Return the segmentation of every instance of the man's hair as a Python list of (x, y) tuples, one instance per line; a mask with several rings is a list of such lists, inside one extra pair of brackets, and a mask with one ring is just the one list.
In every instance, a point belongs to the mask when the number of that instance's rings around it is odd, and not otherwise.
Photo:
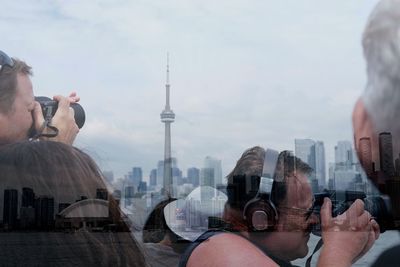
[(29, 66), (23, 61), (13, 58), (14, 65), (11, 67), (7, 65), (3, 66), (0, 71), (0, 113), (8, 114), (12, 109), (13, 104), (15, 99), (17, 87), (17, 75), (19, 74), (28, 75), (32, 75), (32, 71), (30, 66)]
[[(243, 210), (247, 202), (255, 197), (258, 191), (264, 164), (265, 152), (263, 148), (257, 146), (248, 149), (244, 152), (231, 173), (227, 177), (228, 182), (227, 186), (228, 200), (228, 204), (233, 208)], [(274, 175), (274, 181), (271, 194), (271, 198), (275, 205), (278, 206), (286, 199), (287, 185), (289, 176), (290, 177), (296, 172), (307, 174), (311, 173), (314, 170), (308, 165), (293, 155), (288, 151), (282, 151), (279, 155)]]
[(366, 89), (363, 95), (363, 101), (368, 112), (371, 117), (377, 132), (390, 131), (394, 133), (400, 133), (400, 122), (397, 114), (400, 109), (400, 0), (383, 0), (376, 6), (369, 19), (363, 35), (363, 44), (364, 54), (367, 65), (367, 71), (368, 79)]

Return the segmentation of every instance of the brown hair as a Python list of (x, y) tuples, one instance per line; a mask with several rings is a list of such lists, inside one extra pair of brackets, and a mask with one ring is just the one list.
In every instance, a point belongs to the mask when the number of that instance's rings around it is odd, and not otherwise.
[[(90, 156), (78, 149), (60, 142), (44, 141), (29, 142), (29, 140), (17, 143), (9, 144), (0, 148), (0, 171), (1, 175), (0, 192), (0, 200), (4, 197), (6, 191), (14, 190), (16, 196), (23, 189), (27, 188), (34, 191), (34, 197), (41, 196), (54, 199), (53, 209), (57, 208), (56, 203), (80, 203), (75, 201), (85, 195), (90, 200), (96, 198), (97, 188), (106, 189), (101, 172)], [(36, 231), (34, 236), (38, 239), (33, 241), (18, 233), (25, 230), (13, 230), (8, 236), (21, 239), (17, 242), (23, 247), (15, 246), (9, 246), (5, 255), (15, 255), (24, 247), (27, 251), (22, 259), (17, 259), (10, 257), (4, 258), (0, 257), (0, 261), (8, 265), (24, 264), (29, 265), (42, 265), (61, 260), (63, 266), (147, 266), (140, 247), (130, 232), (123, 232), (116, 230), (119, 226), (115, 224), (109, 224), (115, 226), (116, 232), (104, 228), (102, 233), (93, 232), (82, 229), (73, 233), (56, 233), (61, 230), (52, 228), (44, 229), (33, 228), (28, 231)], [(117, 210), (111, 211), (111, 205), (116, 209), (115, 200), (108, 194), (110, 220), (114, 222), (113, 218), (121, 218), (121, 212)], [(4, 215), (5, 201), (0, 206), (0, 216)], [(41, 246), (47, 249), (36, 250), (35, 246)], [(53, 232), (46, 236), (47, 231)], [(35, 199), (35, 214), (37, 203)]]
[(0, 112), (6, 114), (11, 111), (15, 99), (17, 87), (17, 75), (19, 74), (28, 75), (32, 75), (32, 68), (23, 61), (19, 60), (20, 59), (13, 58), (14, 65), (11, 67), (6, 65), (1, 68), (0, 75)]

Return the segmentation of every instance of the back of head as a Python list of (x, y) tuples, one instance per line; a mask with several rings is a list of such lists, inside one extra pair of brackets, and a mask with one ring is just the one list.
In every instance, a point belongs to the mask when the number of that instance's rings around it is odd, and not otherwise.
[(397, 114), (400, 109), (400, 0), (383, 0), (376, 6), (369, 19), (363, 35), (363, 42), (364, 54), (367, 64), (368, 82), (363, 97), (363, 101), (376, 129), (377, 133), (382, 132), (389, 131), (393, 134), (400, 134), (400, 122)]
[(17, 74), (28, 75), (32, 75), (31, 67), (24, 62), (20, 60), (13, 58), (14, 65), (11, 67), (7, 65), (3, 66), (0, 71), (0, 113), (6, 114), (12, 110), (12, 106), (15, 98), (17, 86)]
[[(121, 220), (121, 216), (116, 202), (108, 193), (100, 171), (95, 163), (88, 155), (76, 148), (62, 143), (48, 141), (32, 142), (26, 141), (7, 145), (0, 148), (0, 172), (2, 177), (0, 185), (0, 199), (4, 201), (0, 208), (0, 215), (3, 219), (2, 230), (5, 234), (0, 239), (2, 246), (8, 243), (17, 241), (20, 246), (9, 246), (0, 253), (1, 261), (7, 265), (23, 264), (36, 265), (50, 264), (55, 261), (64, 266), (93, 266), (128, 265), (141, 266), (145, 264), (141, 251), (129, 232), (124, 232), (127, 228)], [(17, 252), (26, 255), (23, 259), (6, 256)]]

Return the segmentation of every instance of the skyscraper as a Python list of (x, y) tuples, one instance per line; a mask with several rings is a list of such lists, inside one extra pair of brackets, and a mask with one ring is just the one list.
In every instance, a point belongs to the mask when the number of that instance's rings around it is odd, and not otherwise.
[(379, 134), (379, 147), (380, 165), (380, 169), (387, 175), (391, 177), (395, 176), (394, 175), (393, 149), (392, 138), (392, 134), (388, 132), (384, 132)]
[(214, 180), (214, 184), (209, 186), (212, 186), (216, 188), (217, 185), (222, 184), (222, 169), (221, 160), (208, 156), (207, 156), (204, 161), (204, 168), (209, 169), (213, 169)]
[(172, 175), (171, 150), (171, 123), (173, 123), (175, 118), (175, 114), (170, 107), (170, 95), (169, 72), (169, 58), (167, 55), (167, 64), (166, 87), (166, 103), (165, 108), (160, 115), (162, 123), (166, 124), (165, 125), (165, 134), (164, 157), (164, 176), (163, 185), (165, 194), (169, 196), (174, 196), (173, 187)]
[(325, 187), (326, 181), (325, 154), (324, 143), (321, 141), (316, 141), (309, 139), (295, 139), (295, 155), (310, 166), (314, 170), (309, 179), (313, 184), (315, 190), (319, 187)]
[(149, 176), (149, 183), (150, 187), (155, 187), (157, 184), (157, 169), (152, 169)]
[(3, 222), (9, 229), (13, 229), (17, 226), (18, 206), (18, 190), (14, 189), (5, 189), (4, 192), (4, 196), (3, 217)]
[(143, 175), (141, 167), (133, 167), (132, 170), (132, 179), (133, 185), (137, 188), (142, 180), (143, 179)]
[(371, 177), (375, 171), (373, 167), (372, 156), (371, 142), (370, 138), (366, 137), (364, 137), (359, 139), (359, 148), (360, 154), (359, 152), (360, 159), (360, 163), (364, 166), (365, 172), (367, 176)]
[(187, 176), (188, 182), (192, 184), (195, 188), (196, 187), (199, 185), (200, 171), (198, 168), (192, 167), (187, 170)]
[(349, 164), (353, 163), (353, 151), (351, 142), (347, 141), (339, 141), (337, 145), (335, 147), (335, 163), (338, 164)]

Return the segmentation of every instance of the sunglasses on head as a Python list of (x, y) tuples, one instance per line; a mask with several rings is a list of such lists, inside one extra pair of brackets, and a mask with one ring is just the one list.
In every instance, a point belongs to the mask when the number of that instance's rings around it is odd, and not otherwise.
[(4, 66), (14, 67), (12, 66), (14, 66), (14, 62), (7, 54), (0, 50), (0, 72)]

